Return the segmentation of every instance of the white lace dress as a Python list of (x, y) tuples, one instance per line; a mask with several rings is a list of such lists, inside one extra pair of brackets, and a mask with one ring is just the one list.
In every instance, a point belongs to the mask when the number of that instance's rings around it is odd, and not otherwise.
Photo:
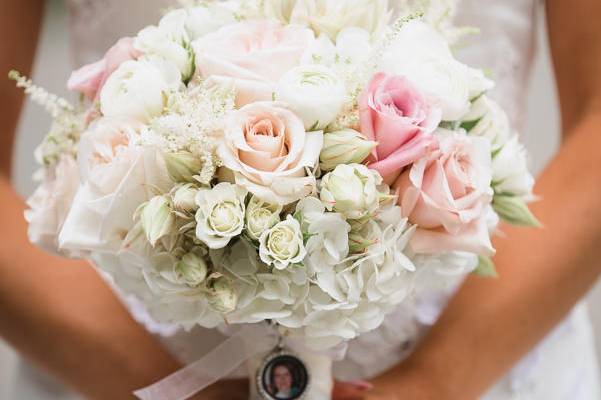
[[(542, 342), (484, 396), (485, 400), (529, 399), (536, 400), (601, 400), (597, 364), (591, 326), (586, 308), (582, 303)], [(470, 63), (491, 71), (498, 84), (493, 95), (507, 110), (515, 126), (519, 129), (523, 127), (526, 89), (534, 52), (534, 24), (538, 7), (537, 0), (463, 0), (460, 13), (461, 24), (479, 27), (482, 31), (461, 52), (461, 57)], [(402, 306), (377, 330), (350, 343), (346, 359), (335, 365), (335, 375), (341, 379), (369, 378), (400, 362), (411, 350), (414, 343), (435, 321), (445, 303), (459, 282), (455, 281), (423, 290), (416, 298), (414, 304)], [(77, 65), (95, 60), (119, 36), (134, 34), (137, 29), (157, 18), (160, 9), (172, 3), (168, 0), (70, 0), (74, 57)], [(160, 336), (165, 345), (184, 362), (193, 362), (224, 338), (219, 333), (198, 328), (188, 333), (153, 323), (140, 306), (130, 302), (133, 314), (154, 333)], [(13, 399), (65, 399), (73, 397), (22, 362), (15, 384)]]

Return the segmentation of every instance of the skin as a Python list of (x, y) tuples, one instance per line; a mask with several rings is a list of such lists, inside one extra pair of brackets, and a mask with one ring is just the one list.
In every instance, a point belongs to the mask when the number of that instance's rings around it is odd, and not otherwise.
[(274, 382), (275, 386), (279, 392), (286, 392), (290, 390), (292, 385), (292, 377), (290, 372), (286, 366), (280, 365), (274, 369)]
[[(600, 274), (598, 245), (601, 241), (601, 186), (598, 179), (601, 166), (601, 74), (601, 26), (595, 19), (601, 12), (599, 0), (547, 0), (549, 26), (561, 103), (564, 142), (558, 155), (540, 177), (536, 190), (545, 200), (534, 205), (534, 212), (545, 225), (543, 230), (504, 228), (508, 238), (495, 241), (498, 254), (495, 259), (501, 278), (492, 281), (471, 276), (445, 310), (439, 321), (408, 360), (374, 380), (374, 389), (366, 382), (336, 383), (334, 400), (476, 399), (552, 329), (588, 291)], [(20, 215), (24, 205), (11, 188), (9, 181), (12, 144), (22, 96), (11, 84), (0, 78), (0, 124), (8, 133), (0, 135), (0, 216), (3, 222), (0, 227), (0, 334), (25, 356), (90, 398), (129, 398), (132, 390), (150, 383), (178, 368), (178, 364), (151, 335), (135, 323), (103, 282), (85, 263), (52, 258), (27, 243), (25, 223)], [(0, 55), (0, 74), (16, 67), (25, 74), (30, 71), (42, 13), (43, 0), (5, 0), (0, 18), (0, 35), (3, 51)], [(245, 399), (247, 391), (247, 382), (237, 381), (217, 385), (202, 393), (199, 399)], [(94, 362), (85, 362), (87, 354)]]

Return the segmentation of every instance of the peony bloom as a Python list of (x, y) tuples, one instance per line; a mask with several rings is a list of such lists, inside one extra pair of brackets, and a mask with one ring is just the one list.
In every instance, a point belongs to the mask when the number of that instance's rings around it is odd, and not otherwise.
[(370, 160), (369, 167), (379, 172), (387, 184), (392, 184), (398, 177), (404, 167), (413, 163), (437, 147), (436, 139), (432, 134), (440, 122), (441, 113), (439, 109), (430, 105), (412, 83), (403, 77), (380, 73), (375, 75), (369, 85), (360, 98), (361, 131), (370, 140), (378, 142)]
[(258, 198), (270, 204), (279, 205), (286, 205), (305, 197), (315, 190), (315, 177), (307, 170), (316, 167), (323, 142), (323, 134), (319, 132), (305, 132), (303, 122), (293, 113), (278, 103), (268, 102), (260, 102), (245, 106), (233, 114), (226, 129), (224, 139), (218, 150), (218, 155), (223, 161), (224, 166), (234, 172), (236, 183), (244, 187)]
[(162, 113), (165, 106), (167, 95), (170, 91), (179, 89), (182, 84), (180, 71), (172, 63), (156, 59), (151, 60), (128, 61), (122, 64), (109, 78), (100, 93), (100, 107), (103, 115), (109, 117), (123, 117), (132, 118), (142, 122), (146, 122)]
[(81, 177), (81, 183), (59, 236), (60, 247), (70, 250), (93, 250), (110, 252), (119, 250), (126, 235), (134, 225), (134, 212), (142, 204), (154, 197), (152, 191), (153, 186), (167, 192), (171, 185), (164, 164), (156, 149), (149, 147), (142, 147), (137, 144), (140, 132), (145, 126), (134, 120), (122, 118), (109, 118), (105, 117), (94, 122), (81, 138), (77, 155)]
[(29, 209), (25, 211), (25, 218), (29, 224), (28, 231), (29, 240), (49, 252), (56, 254), (70, 255), (70, 252), (62, 252), (58, 245), (58, 236), (66, 218), (79, 185), (79, 173), (77, 163), (73, 157), (64, 155), (59, 160), (57, 164), (47, 170), (43, 182), (27, 201)]
[(94, 100), (110, 76), (123, 62), (136, 59), (143, 54), (134, 48), (132, 38), (122, 38), (107, 52), (103, 59), (91, 64), (86, 65), (75, 71), (71, 75), (67, 84), (69, 90), (80, 92), (89, 100)]
[(400, 176), (394, 185), (398, 195), (398, 201), (405, 216), (418, 227), (411, 244), (414, 251), (418, 253), (440, 253), (454, 251), (472, 252), (482, 255), (494, 255), (487, 224), (487, 211), (492, 199), (490, 146), (487, 140), (482, 138), (472, 138), (459, 134), (442, 135), (440, 150), (417, 162)]
[(442, 119), (446, 121), (454, 121), (460, 119), (469, 111), (471, 99), (476, 97), (492, 87), (493, 83), (485, 77), (482, 71), (471, 68), (461, 63), (454, 58), (447, 42), (442, 35), (423, 22), (415, 20), (405, 24), (383, 56), (380, 65), (380, 69), (388, 73), (407, 77), (421, 91), (431, 104), (437, 105), (442, 111)]
[(303, 120), (307, 130), (325, 129), (338, 115), (347, 99), (346, 89), (344, 83), (340, 77), (327, 67), (319, 65), (305, 65), (294, 68), (284, 75), (277, 85), (276, 99), (285, 103)]
[(196, 54), (196, 63), (199, 75), (216, 83), (233, 82), (237, 92), (237, 105), (241, 106), (257, 101), (263, 101), (272, 100), (278, 80), (287, 72), (300, 64), (302, 56), (314, 40), (314, 36), (311, 30), (297, 26), (283, 26), (277, 23), (269, 21), (249, 21), (228, 25), (193, 42), (193, 47)]

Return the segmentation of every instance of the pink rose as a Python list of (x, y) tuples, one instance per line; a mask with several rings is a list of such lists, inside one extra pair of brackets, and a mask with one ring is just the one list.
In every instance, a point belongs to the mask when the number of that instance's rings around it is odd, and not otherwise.
[(216, 83), (228, 82), (233, 79), (237, 92), (237, 105), (241, 106), (256, 101), (267, 101), (272, 99), (276, 83), (286, 72), (299, 65), (302, 56), (314, 40), (314, 33), (305, 27), (297, 26), (285, 26), (273, 21), (251, 21), (228, 25), (195, 41), (193, 45), (196, 55), (196, 63), (198, 67), (198, 73)]
[(316, 167), (323, 144), (323, 132), (306, 132), (302, 120), (292, 112), (278, 103), (270, 102), (257, 102), (246, 106), (235, 112), (226, 130), (223, 142), (219, 148), (218, 153), (225, 167), (234, 172), (236, 183), (242, 186), (262, 200), (271, 204), (286, 205), (309, 195), (315, 190), (316, 183), (315, 178), (308, 170)]
[(394, 184), (403, 214), (414, 224), (419, 226), (412, 240), (412, 248), (419, 253), (437, 253), (453, 251), (463, 251), (486, 255), (494, 254), (490, 239), (486, 218), (489, 206), (492, 200), (490, 144), (484, 138), (472, 138), (458, 134), (450, 134), (440, 138), (440, 149), (429, 156), (417, 161), (410, 169), (405, 171)]
[(437, 127), (441, 120), (441, 111), (427, 103), (419, 91), (404, 77), (387, 75), (383, 73), (377, 73), (359, 99), (361, 131), (370, 140), (378, 142), (377, 146), (368, 160), (370, 168), (380, 172), (386, 184), (392, 184), (397, 178), (404, 167), (423, 157), (430, 151), (436, 149), (437, 145), (436, 140), (432, 133)]
[(94, 100), (108, 78), (123, 62), (138, 58), (142, 53), (133, 48), (133, 38), (126, 37), (121, 39), (105, 54), (104, 58), (94, 63), (86, 65), (75, 71), (71, 75), (67, 83), (68, 89), (82, 93), (88, 100)]

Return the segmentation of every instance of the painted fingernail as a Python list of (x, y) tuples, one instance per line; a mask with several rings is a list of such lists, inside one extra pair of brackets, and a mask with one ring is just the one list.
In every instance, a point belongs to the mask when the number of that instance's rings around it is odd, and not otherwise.
[(351, 381), (345, 382), (348, 384), (354, 386), (359, 389), (362, 390), (369, 390), (373, 389), (374, 386), (370, 383), (366, 381), (360, 380), (353, 380), (355, 381)]

